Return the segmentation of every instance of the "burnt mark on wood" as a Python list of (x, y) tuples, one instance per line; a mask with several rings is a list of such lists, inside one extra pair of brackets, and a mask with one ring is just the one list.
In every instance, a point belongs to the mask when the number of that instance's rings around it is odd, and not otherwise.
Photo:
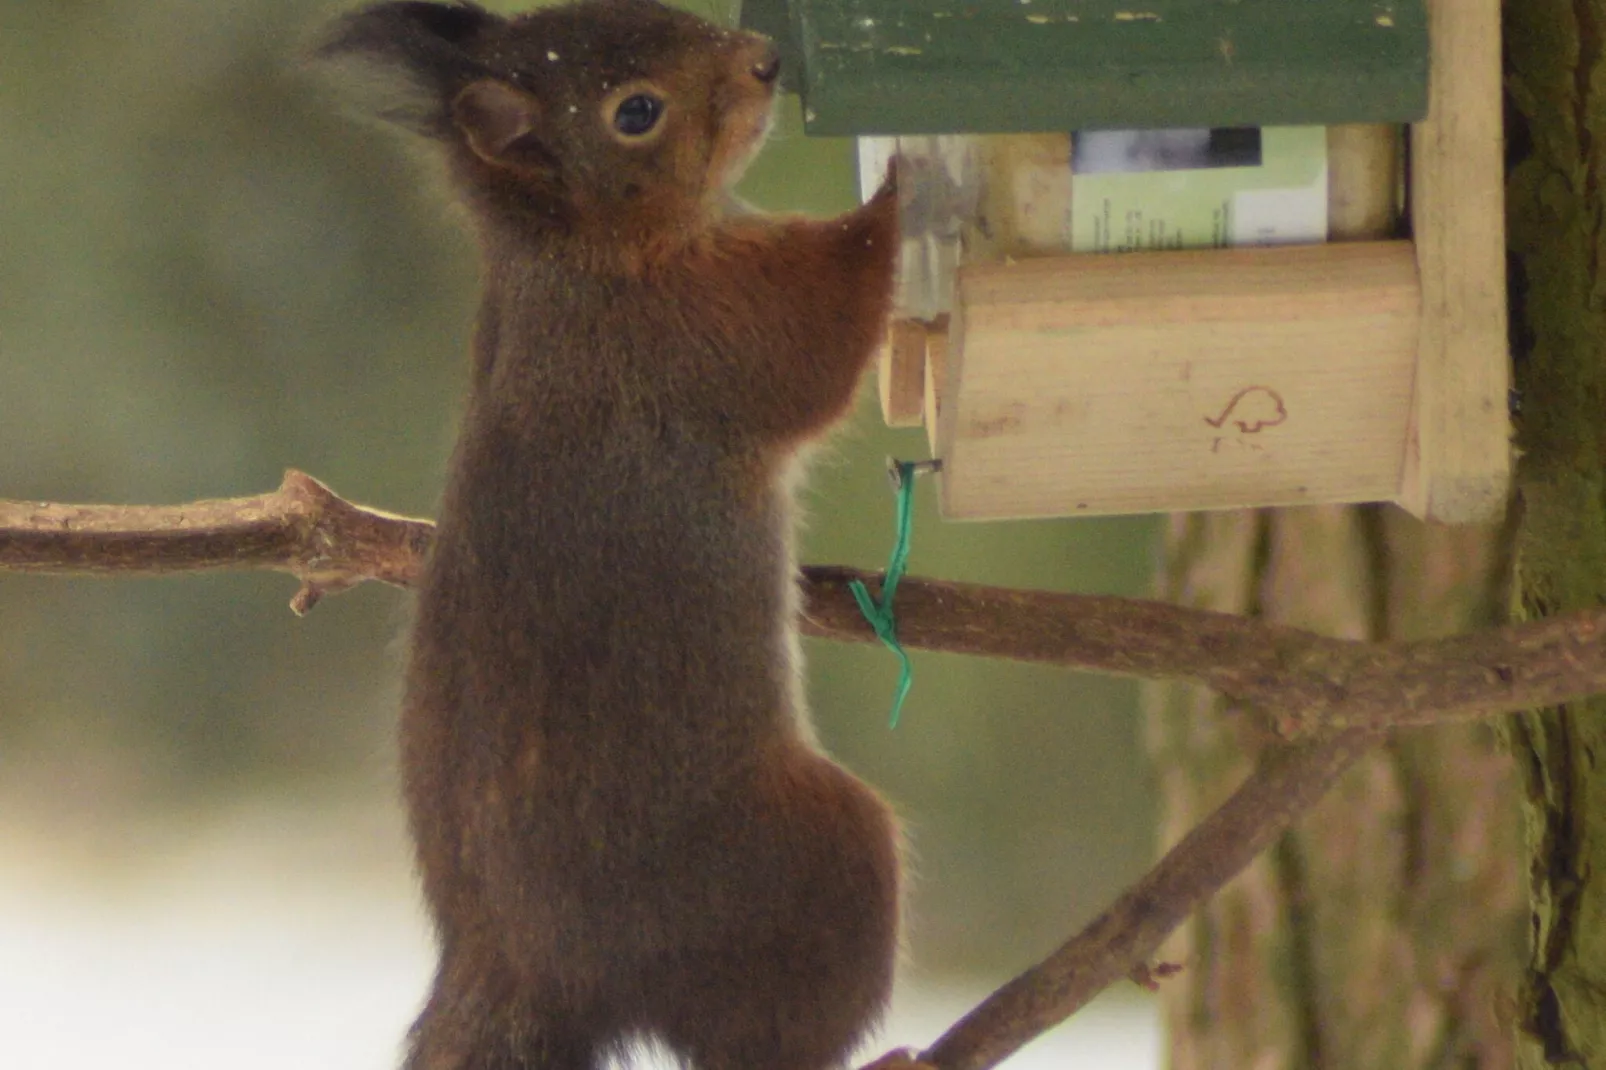
[(1214, 428), (1221, 429), (1230, 421), (1244, 434), (1256, 434), (1266, 428), (1277, 426), (1287, 421), (1288, 412), (1281, 394), (1268, 387), (1256, 385), (1244, 388), (1231, 398), (1218, 417), (1204, 417), (1205, 422)]

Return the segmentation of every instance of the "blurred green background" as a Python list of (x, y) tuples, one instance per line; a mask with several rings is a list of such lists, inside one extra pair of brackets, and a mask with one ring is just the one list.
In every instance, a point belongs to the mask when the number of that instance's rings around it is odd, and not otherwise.
[[(0, 498), (164, 503), (266, 492), (289, 465), (311, 472), (354, 501), (427, 515), (437, 499), (463, 381), (477, 266), (433, 173), (400, 138), (345, 118), (327, 88), (296, 69), (297, 43), (338, 5), (316, 0), (6, 0), (0, 7)], [(72, 580), (0, 574), (0, 821), (50, 820), (110, 826), (151, 810), (185, 813), (287, 791), (300, 798), (393, 793), (391, 739), (407, 595), (373, 584), (329, 600), (299, 621), (284, 608), (295, 584), (279, 574), (226, 574), (155, 580)], [(1016, 969), (1042, 955), (1141, 870), (1152, 850), (1152, 796), (1139, 753), (1135, 688), (1127, 683), (972, 659), (915, 654), (915, 686), (897, 730), (886, 726), (897, 663), (879, 646), (811, 643), (809, 681), (820, 732), (836, 754), (898, 802), (913, 841), (912, 964), (927, 971)], [(985, 583), (1128, 594), (1146, 590), (1156, 526), (1148, 518), (960, 526), (939, 521), (927, 486), (915, 520), (912, 572)], [(804, 560), (881, 567), (890, 546), (892, 505), (883, 458), (925, 456), (924, 434), (882, 428), (868, 390), (856, 420), (819, 462), (808, 494)], [(855, 202), (852, 145), (801, 137), (795, 98), (786, 100), (775, 140), (751, 171), (743, 193), (764, 207), (830, 214)], [(731, 4), (700, 9), (730, 22)]]

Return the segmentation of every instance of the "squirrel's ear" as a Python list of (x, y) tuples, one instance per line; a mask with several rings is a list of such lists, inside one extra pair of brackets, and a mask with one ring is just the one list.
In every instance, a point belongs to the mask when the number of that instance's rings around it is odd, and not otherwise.
[(557, 157), (542, 140), (540, 134), (542, 111), (539, 101), (524, 92), (495, 79), (481, 79), (470, 84), (457, 95), (452, 104), (452, 117), (473, 152), (487, 162), (528, 172), (557, 173)]
[(420, 0), (401, 0), (370, 5), (337, 19), (315, 44), (309, 58), (331, 69), (360, 110), (428, 136), (443, 138), (452, 134), (450, 104), (462, 87), (487, 73), (471, 56), (467, 46), (476, 38), (502, 25), (504, 20), (471, 2), (433, 3)]

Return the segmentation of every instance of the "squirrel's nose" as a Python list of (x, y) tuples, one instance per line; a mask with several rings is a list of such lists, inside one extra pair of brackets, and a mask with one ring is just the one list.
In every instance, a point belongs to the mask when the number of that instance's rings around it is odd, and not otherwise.
[(751, 73), (759, 81), (766, 84), (773, 83), (779, 76), (781, 68), (781, 60), (778, 50), (772, 45), (761, 59), (752, 66)]

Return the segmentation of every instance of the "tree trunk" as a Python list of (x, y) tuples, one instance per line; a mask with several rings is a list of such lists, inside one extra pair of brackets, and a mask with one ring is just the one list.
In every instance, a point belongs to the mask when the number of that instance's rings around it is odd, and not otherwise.
[[(1162, 957), (1187, 968), (1162, 988), (1174, 1067), (1349, 1068), (1512, 1065), (1511, 1038), (1501, 1008), (1510, 1004), (1523, 946), (1524, 904), (1518, 866), (1520, 835), (1511, 766), (1493, 730), (1477, 725), (1402, 732), (1360, 762), (1316, 811), (1212, 902), (1168, 947)], [(1389, 507), (1306, 509), (1176, 517), (1170, 525), (1164, 596), (1193, 605), (1256, 615), (1346, 638), (1403, 638), (1465, 630), (1491, 622), (1499, 586), (1494, 531), (1429, 528)], [(1198, 690), (1156, 685), (1148, 691), (1150, 746), (1162, 780), (1162, 839), (1170, 844), (1221, 798), (1249, 767), (1258, 744), (1241, 718)]]
[[(1521, 523), (1517, 541), (1518, 611), (1531, 617), (1606, 602), (1606, 313), (1603, 308), (1601, 168), (1606, 149), (1605, 0), (1511, 0), (1505, 5), (1510, 165), (1507, 195), (1517, 377), (1523, 403), (1518, 428)], [(1531, 956), (1519, 1003), (1519, 1066), (1606, 1066), (1606, 782), (1597, 765), (1606, 758), (1606, 701), (1598, 699), (1512, 719), (1511, 733), (1530, 839)]]

